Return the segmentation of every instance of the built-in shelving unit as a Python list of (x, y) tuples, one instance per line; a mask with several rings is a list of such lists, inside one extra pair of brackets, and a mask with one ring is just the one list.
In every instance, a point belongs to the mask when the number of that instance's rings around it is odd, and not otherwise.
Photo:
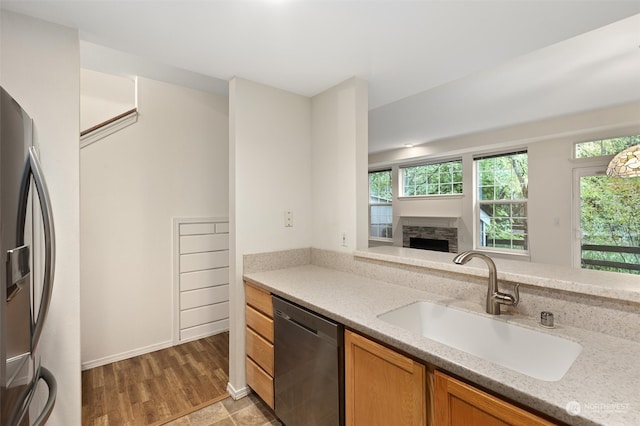
[(176, 343), (187, 341), (229, 330), (229, 226), (228, 219), (174, 219), (174, 282), (176, 298), (175, 307), (175, 328), (174, 339)]

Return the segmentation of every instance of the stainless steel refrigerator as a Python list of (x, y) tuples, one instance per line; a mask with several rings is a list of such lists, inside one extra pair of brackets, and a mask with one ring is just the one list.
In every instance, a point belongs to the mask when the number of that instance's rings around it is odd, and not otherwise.
[[(0, 86), (0, 253), (2, 257), (0, 264), (0, 389), (0, 426), (43, 425), (53, 409), (56, 396), (56, 381), (50, 371), (40, 365), (38, 347), (52, 294), (55, 258), (55, 239), (52, 214), (47, 190), (38, 159), (37, 149), (33, 144), (33, 121), (21, 106)], [(35, 408), (34, 396), (41, 380), (48, 389), (48, 397)]]

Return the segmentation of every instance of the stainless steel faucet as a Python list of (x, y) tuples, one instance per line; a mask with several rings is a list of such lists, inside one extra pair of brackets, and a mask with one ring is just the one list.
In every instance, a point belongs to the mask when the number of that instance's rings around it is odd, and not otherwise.
[(479, 258), (485, 261), (489, 269), (488, 284), (488, 288), (486, 300), (486, 312), (495, 315), (500, 315), (500, 304), (515, 306), (519, 303), (519, 283), (515, 286), (513, 295), (506, 293), (500, 292), (498, 288), (497, 273), (495, 264), (490, 257), (480, 252), (474, 251), (467, 251), (457, 255), (453, 260), (455, 263), (461, 265), (465, 264), (473, 258)]

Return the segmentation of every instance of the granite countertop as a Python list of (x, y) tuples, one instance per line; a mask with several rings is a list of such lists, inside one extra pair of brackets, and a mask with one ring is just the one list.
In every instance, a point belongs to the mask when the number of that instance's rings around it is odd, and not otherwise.
[[(629, 302), (640, 303), (640, 275), (634, 275), (626, 274), (622, 281), (619, 274), (604, 274), (598, 271), (563, 266), (520, 261), (513, 259), (503, 259), (492, 256), (492, 260), (496, 264), (499, 280), (515, 282), (541, 287)], [(436, 269), (449, 272), (460, 273), (461, 267), (453, 263), (451, 254), (389, 246), (380, 246), (371, 248), (354, 251), (354, 256), (369, 259), (411, 266)], [(481, 262), (464, 265), (464, 273), (481, 277), (487, 277), (486, 265)]]
[[(436, 302), (484, 315), (483, 306), (466, 301), (455, 300), (431, 293), (314, 265), (306, 265), (283, 269), (245, 274), (245, 280), (337, 321), (352, 329), (384, 342), (428, 363), (564, 422), (577, 425), (640, 425), (640, 401), (638, 395), (640, 380), (640, 343), (559, 324), (555, 329), (548, 330), (540, 328), (534, 319), (521, 316), (502, 315), (496, 320), (507, 321), (579, 342), (583, 346), (583, 350), (569, 370), (561, 380), (554, 382), (538, 380), (437, 342), (417, 335), (378, 319), (378, 315), (420, 300)], [(570, 403), (572, 408), (579, 407), (579, 413), (571, 415), (566, 408)], [(433, 276), (427, 279), (446, 281), (451, 279)]]

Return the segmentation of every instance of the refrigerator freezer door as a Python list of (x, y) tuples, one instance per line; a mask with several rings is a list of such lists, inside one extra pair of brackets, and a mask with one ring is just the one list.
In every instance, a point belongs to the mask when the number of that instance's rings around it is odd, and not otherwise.
[[(1, 293), (5, 297), (0, 297), (0, 425), (6, 425), (16, 404), (20, 404), (20, 396), (32, 380), (35, 372), (31, 350), (31, 276), (25, 273), (23, 243), (18, 243), (19, 224), (18, 219), (21, 183), (28, 156), (28, 151), (32, 141), (32, 120), (10, 95), (0, 88), (0, 271)], [(7, 291), (11, 297), (7, 299)]]
[[(52, 293), (55, 257), (55, 238), (49, 197), (36, 151), (32, 144), (32, 119), (6, 91), (0, 87), (0, 349), (0, 426), (26, 425), (44, 423), (52, 409), (56, 394), (55, 380), (49, 371), (40, 367), (36, 350), (47, 313)], [(37, 385), (42, 379), (49, 387), (49, 400), (41, 412), (29, 418), (30, 404)], [(44, 265), (34, 264), (34, 252), (44, 251)], [(41, 232), (34, 222), (42, 222), (43, 242), (33, 238)], [(42, 258), (36, 255), (38, 261)]]

